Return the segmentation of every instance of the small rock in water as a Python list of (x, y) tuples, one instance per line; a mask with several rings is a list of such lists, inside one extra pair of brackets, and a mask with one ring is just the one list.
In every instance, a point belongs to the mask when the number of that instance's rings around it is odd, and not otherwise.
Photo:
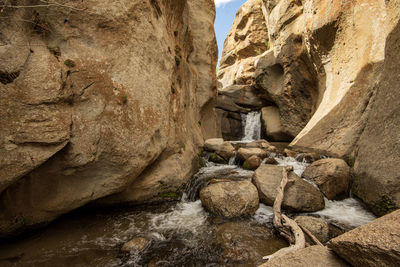
[(147, 239), (142, 237), (136, 237), (126, 243), (122, 246), (121, 250), (125, 252), (140, 252), (144, 250), (148, 245), (151, 242)]
[(273, 157), (269, 157), (265, 159), (264, 160), (264, 164), (277, 165), (279, 164), (275, 158)]
[(235, 155), (235, 148), (227, 141), (225, 141), (221, 138), (212, 138), (214, 139), (209, 139), (205, 141), (204, 148), (206, 151), (218, 153), (217, 154), (226, 160), (228, 160)]
[(227, 162), (224, 158), (220, 156), (216, 153), (212, 153), (209, 158), (210, 161), (215, 163), (222, 164), (227, 164)]
[(324, 220), (320, 218), (316, 218), (311, 216), (298, 216), (295, 218), (295, 222), (299, 225), (305, 228), (311, 232), (320, 242), (325, 243), (330, 240), (329, 239), (330, 235), (329, 228), (329, 224)]
[(346, 197), (349, 191), (351, 172), (350, 168), (344, 160), (340, 159), (329, 158), (327, 159), (322, 159), (315, 162), (306, 168), (302, 176), (311, 180), (318, 185), (320, 189), (329, 200), (337, 199), (342, 196)]
[(200, 191), (200, 198), (203, 205), (208, 211), (214, 214), (229, 218), (253, 215), (259, 207), (259, 201), (257, 189), (250, 181), (231, 181), (229, 182), (214, 183), (204, 188)]
[(257, 169), (261, 164), (262, 163), (262, 159), (255, 155), (253, 155), (244, 162), (243, 167), (244, 169), (253, 170)]
[(275, 146), (271, 145), (268, 141), (262, 139), (260, 140), (254, 141), (246, 145), (247, 148), (258, 148), (267, 150), (269, 152), (276, 152), (277, 150)]
[(296, 157), (298, 153), (295, 151), (288, 149), (284, 149), (284, 155), (288, 157), (296, 158)]
[(240, 148), (238, 151), (237, 156), (239, 159), (244, 161), (251, 157), (252, 156), (257, 156), (262, 159), (266, 158), (268, 154), (266, 150), (258, 148)]
[(296, 160), (300, 162), (312, 163), (317, 160), (321, 158), (321, 157), (318, 153), (314, 153), (314, 152), (312, 153), (301, 153), (296, 156)]

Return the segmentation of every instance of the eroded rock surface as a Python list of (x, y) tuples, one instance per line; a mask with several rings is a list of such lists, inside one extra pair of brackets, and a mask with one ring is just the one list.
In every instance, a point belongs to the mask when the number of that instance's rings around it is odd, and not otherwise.
[(400, 261), (400, 209), (365, 225), (357, 228), (333, 239), (328, 243), (328, 247), (335, 251), (338, 255), (350, 263), (355, 266), (397, 266)]
[[(286, 187), (282, 206), (284, 209), (288, 209), (300, 212), (313, 211), (317, 211), (324, 208), (324, 201), (322, 193), (312, 185), (299, 177), (294, 172), (290, 172), (288, 177), (289, 181)], [(266, 205), (273, 206), (277, 193), (278, 188), (283, 176), (282, 171), (284, 167), (269, 165), (261, 165), (254, 173), (253, 178), (253, 182), (256, 186), (259, 193), (260, 201)]]
[[(101, 201), (108, 204), (150, 201), (161, 192), (175, 191), (183, 185), (196, 170), (197, 163), (195, 159), (204, 138), (216, 136), (213, 107), (216, 93), (215, 68), (217, 53), (213, 24), (215, 14), (214, 3), (208, 0), (148, 1), (90, 1), (63, 1), (65, 5), (73, 7), (59, 6), (11, 9), (2, 9), (0, 25), (0, 121), (2, 126), (0, 132), (0, 235), (53, 220), (60, 215), (98, 199), (114, 195)], [(18, 1), (22, 5), (36, 5), (35, 1)]]

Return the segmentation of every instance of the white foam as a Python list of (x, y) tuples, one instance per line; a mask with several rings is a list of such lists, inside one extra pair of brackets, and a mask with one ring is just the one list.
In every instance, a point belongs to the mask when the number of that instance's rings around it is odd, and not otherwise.
[(269, 206), (263, 205), (265, 204), (260, 203), (259, 207), (255, 214), (252, 218), (257, 222), (261, 224), (265, 224), (271, 222), (273, 217), (273, 208)]
[(353, 198), (349, 198), (341, 201), (334, 201), (325, 199), (325, 209), (314, 213), (321, 216), (329, 221), (336, 222), (355, 227), (361, 226), (370, 222), (376, 218), (373, 214), (365, 209), (359, 201)]
[(261, 112), (259, 111), (253, 111), (255, 112), (250, 112), (246, 115), (242, 114), (242, 124), (245, 125), (244, 128), (244, 136), (241, 141), (250, 141), (259, 140), (261, 136), (261, 119), (260, 121), (261, 116)]
[(292, 166), (296, 174), (301, 177), (302, 174), (306, 168), (306, 167), (310, 165), (309, 163), (304, 162), (300, 162), (295, 159), (296, 158), (290, 157), (285, 157), (281, 158), (279, 157), (275, 157), (275, 158), (279, 165), (277, 166)]

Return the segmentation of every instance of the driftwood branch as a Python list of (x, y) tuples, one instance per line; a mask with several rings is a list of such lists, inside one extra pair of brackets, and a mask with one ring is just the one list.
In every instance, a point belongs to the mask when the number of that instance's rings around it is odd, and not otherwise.
[(319, 241), (317, 237), (312, 234), (308, 229), (300, 225), (299, 226), (306, 235), (310, 237), (310, 239), (315, 243), (313, 244), (323, 246), (323, 244)]
[(283, 201), (285, 188), (288, 182), (288, 172), (293, 171), (293, 167), (285, 167), (282, 172), (283, 176), (274, 202), (273, 210), (274, 212), (274, 217), (273, 221), (274, 227), (278, 230), (280, 234), (288, 240), (291, 245), (289, 247), (283, 248), (271, 255), (262, 258), (268, 260), (272, 258), (284, 255), (288, 253), (305, 247), (305, 237), (303, 231), (295, 221), (289, 218), (281, 212), (281, 206)]

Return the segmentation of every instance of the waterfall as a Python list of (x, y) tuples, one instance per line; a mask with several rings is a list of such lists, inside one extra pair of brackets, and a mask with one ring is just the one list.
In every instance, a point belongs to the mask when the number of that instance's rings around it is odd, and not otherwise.
[(261, 122), (260, 120), (261, 116), (261, 112), (259, 111), (252, 111), (254, 112), (250, 112), (247, 114), (242, 114), (242, 123), (244, 126), (244, 136), (241, 141), (250, 141), (259, 140), (261, 137)]

